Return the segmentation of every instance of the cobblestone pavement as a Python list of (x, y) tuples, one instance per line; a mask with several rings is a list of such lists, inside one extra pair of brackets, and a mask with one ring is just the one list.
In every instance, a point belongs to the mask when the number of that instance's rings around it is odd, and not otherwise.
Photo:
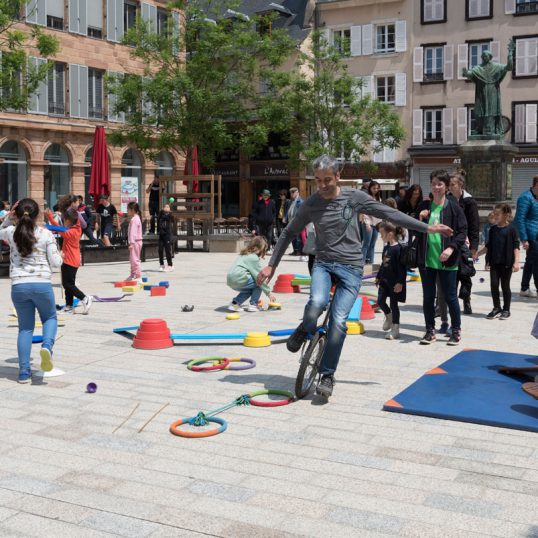
[[(538, 435), (527, 432), (383, 412), (381, 405), (433, 367), (460, 351), (439, 342), (432, 346), (417, 345), (423, 330), (420, 283), (409, 283), (408, 302), (402, 309), (401, 341), (384, 340), (381, 315), (366, 323), (366, 334), (347, 338), (340, 364), (334, 395), (326, 406), (310, 398), (278, 408), (234, 407), (222, 415), (230, 424), (225, 434), (205, 439), (182, 439), (168, 433), (172, 421), (220, 406), (256, 388), (293, 389), (298, 363), (282, 343), (255, 349), (235, 345), (199, 343), (155, 351), (133, 350), (130, 340), (112, 333), (112, 327), (136, 325), (144, 318), (164, 318), (173, 332), (228, 332), (290, 328), (298, 324), (307, 294), (281, 294), (282, 311), (242, 314), (239, 321), (225, 321), (224, 308), (233, 296), (224, 281), (234, 254), (179, 253), (175, 273), (158, 274), (156, 261), (142, 264), (151, 280), (171, 280), (167, 296), (150, 298), (148, 292), (135, 293), (128, 303), (94, 303), (90, 315), (71, 315), (59, 332), (54, 359), (66, 375), (30, 385), (17, 385), (16, 328), (8, 326), (10, 280), (0, 279), (2, 302), (0, 325), (0, 536), (253, 537), (259, 538), (300, 536), (363, 537), (389, 535), (431, 537), (538, 537)], [(473, 299), (474, 316), (463, 316), (463, 347), (530, 353), (538, 352), (537, 342), (529, 334), (538, 303), (514, 293), (513, 314), (509, 321), (485, 321), (484, 316), (491, 308), (488, 275), (481, 270), (474, 280)], [(111, 283), (127, 276), (127, 263), (82, 267), (78, 281), (83, 291), (104, 296), (117, 294)], [(184, 366), (188, 360), (207, 356), (246, 356), (258, 361), (255, 369), (240, 372), (193, 373)], [(286, 255), (279, 272), (307, 273), (306, 263)], [(84, 392), (89, 381), (99, 384), (95, 395)], [(195, 304), (193, 313), (180, 312), (181, 304)], [(54, 276), (57, 299), (60, 303), (59, 275)], [(511, 288), (517, 292), (521, 274), (516, 274)], [(164, 409), (144, 427), (150, 418), (168, 403)], [(373, 291), (372, 280), (363, 289)]]

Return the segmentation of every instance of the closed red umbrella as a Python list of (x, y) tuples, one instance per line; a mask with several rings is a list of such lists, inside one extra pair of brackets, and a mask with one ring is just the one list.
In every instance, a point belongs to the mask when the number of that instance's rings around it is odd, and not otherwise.
[[(197, 146), (193, 146), (191, 154), (187, 156), (185, 163), (184, 172), (185, 175), (190, 175), (197, 176), (199, 175), (199, 170), (198, 155)], [(199, 193), (199, 181), (192, 181), (192, 193)], [(191, 173), (189, 174), (189, 163), (191, 163)]]
[(90, 179), (89, 193), (94, 199), (94, 207), (98, 205), (100, 195), (110, 195), (110, 182), (105, 130), (103, 126), (98, 126), (95, 130), (92, 152), (91, 170)]

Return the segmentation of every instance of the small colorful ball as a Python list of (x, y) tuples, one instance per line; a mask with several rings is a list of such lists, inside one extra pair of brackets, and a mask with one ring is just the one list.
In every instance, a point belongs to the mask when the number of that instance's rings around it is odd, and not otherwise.
[(87, 384), (86, 391), (87, 393), (91, 393), (92, 394), (96, 392), (97, 388), (97, 384), (93, 382), (91, 382)]
[(174, 203), (175, 202), (175, 198), (174, 197), (170, 197), (169, 200), (170, 203)]
[(485, 278), (481, 277), (479, 280), (480, 283), (484, 283), (485, 282)]

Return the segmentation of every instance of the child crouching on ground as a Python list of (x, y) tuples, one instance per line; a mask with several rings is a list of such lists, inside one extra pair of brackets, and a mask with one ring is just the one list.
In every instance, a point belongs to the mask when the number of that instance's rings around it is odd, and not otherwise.
[(258, 304), (262, 291), (268, 296), (271, 302), (275, 302), (275, 298), (270, 292), (270, 288), (265, 284), (260, 287), (256, 282), (257, 275), (262, 270), (260, 259), (265, 257), (268, 247), (265, 237), (257, 236), (242, 250), (229, 271), (227, 277), (227, 284), (230, 288), (240, 293), (232, 300), (227, 310), (237, 312), (242, 310), (242, 304), (249, 298), (249, 305), (244, 309), (249, 312), (255, 312), (260, 310)]
[[(62, 213), (62, 220), (64, 225), (70, 229), (59, 233), (63, 240), (62, 246), (63, 260), (61, 268), (62, 285), (65, 291), (65, 296), (66, 304), (63, 311), (67, 313), (74, 313), (73, 302), (74, 297), (80, 300), (83, 308), (83, 314), (88, 314), (92, 303), (92, 297), (83, 293), (76, 285), (76, 275), (81, 263), (80, 242), (82, 231), (79, 221), (79, 215), (77, 210), (73, 207), (69, 207)], [(48, 216), (51, 224), (58, 225), (50, 212)]]
[[(510, 205), (503, 203), (495, 205), (494, 214), (495, 225), (491, 227), (486, 245), (479, 251), (478, 255), (486, 254), (486, 264), (490, 269), (490, 286), (494, 309), (485, 317), (490, 320), (499, 317), (504, 320), (510, 317), (511, 296), (510, 283), (512, 272), (519, 272), (519, 239), (516, 227), (511, 223), (512, 217), (512, 211)], [(499, 282), (502, 288), (503, 298), (503, 307), (501, 308), (499, 289)]]
[[(376, 278), (376, 283), (379, 287), (378, 294), (378, 305), (385, 315), (383, 326), (383, 331), (390, 331), (385, 338), (390, 340), (399, 338), (400, 311), (397, 303), (406, 301), (406, 281), (407, 271), (405, 266), (401, 262), (401, 255), (402, 247), (399, 242), (403, 235), (403, 230), (400, 226), (396, 226), (388, 222), (384, 221), (378, 224), (379, 232), (385, 245), (382, 256), (382, 262)], [(387, 304), (387, 297), (390, 301), (390, 308)]]

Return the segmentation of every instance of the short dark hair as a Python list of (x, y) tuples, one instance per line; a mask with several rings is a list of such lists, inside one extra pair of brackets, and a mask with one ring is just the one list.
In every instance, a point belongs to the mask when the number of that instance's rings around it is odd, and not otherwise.
[(78, 222), (79, 218), (78, 217), (78, 213), (76, 209), (70, 207), (66, 209), (63, 212), (62, 216), (64, 221), (68, 220), (70, 222), (74, 225)]
[(432, 182), (434, 178), (436, 178), (444, 183), (448, 189), (450, 182), (450, 177), (447, 171), (443, 169), (438, 169), (440, 170), (435, 170), (431, 172), (430, 177), (430, 183)]

